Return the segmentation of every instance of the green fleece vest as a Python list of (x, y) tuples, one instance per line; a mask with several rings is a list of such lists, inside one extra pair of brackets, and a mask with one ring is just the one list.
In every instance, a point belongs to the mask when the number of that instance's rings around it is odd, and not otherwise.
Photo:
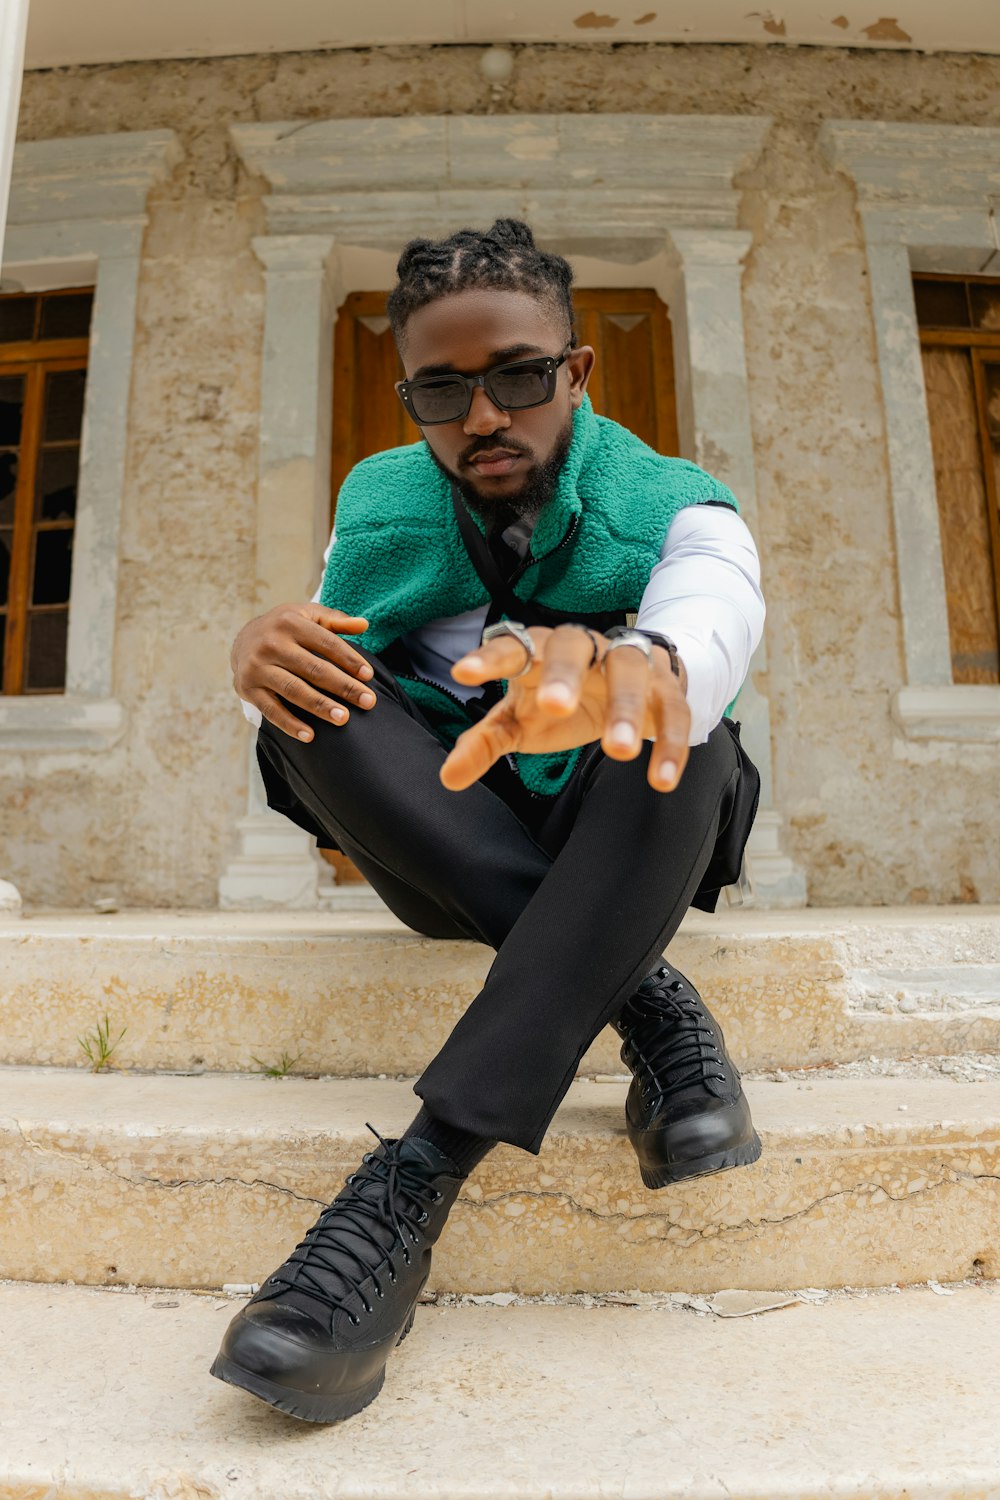
[[(516, 596), (571, 615), (637, 611), (672, 518), (686, 506), (719, 500), (739, 510), (734, 494), (705, 471), (688, 461), (660, 455), (620, 424), (596, 415), (588, 397), (574, 414), (572, 443), (554, 494), (538, 518), (530, 542), (530, 564), (513, 589)], [(462, 614), (487, 604), (490, 597), (468, 556), (454, 516), (449, 485), (423, 443), (387, 450), (362, 461), (350, 471), (338, 495), (335, 541), (324, 576), (321, 603), (370, 620), (362, 644), (376, 655), (407, 633), (432, 620)], [(461, 702), (435, 685), (413, 676), (396, 674), (404, 689), (431, 715), (439, 738), (448, 748), (473, 721)], [(545, 755), (516, 754), (517, 773), (529, 790), (542, 795), (556, 794), (566, 783), (581, 752), (577, 749)]]

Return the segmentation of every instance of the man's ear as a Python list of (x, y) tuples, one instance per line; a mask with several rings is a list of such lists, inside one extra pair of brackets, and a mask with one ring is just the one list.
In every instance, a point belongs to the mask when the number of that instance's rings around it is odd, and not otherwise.
[(567, 358), (567, 367), (569, 371), (571, 402), (572, 409), (577, 409), (582, 403), (596, 359), (595, 350), (590, 346), (584, 345), (573, 349)]

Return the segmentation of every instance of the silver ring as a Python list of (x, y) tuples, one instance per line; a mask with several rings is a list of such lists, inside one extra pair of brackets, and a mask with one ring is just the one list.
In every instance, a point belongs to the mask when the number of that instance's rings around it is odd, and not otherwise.
[(633, 647), (641, 650), (646, 660), (647, 666), (652, 666), (653, 659), (652, 652), (652, 644), (646, 636), (638, 631), (627, 631), (613, 638), (607, 646), (601, 663), (602, 671), (606, 671), (606, 659), (613, 650), (623, 647)]
[(507, 680), (513, 680), (528, 673), (534, 665), (537, 657), (537, 650), (527, 628), (519, 622), (506, 620), (488, 626), (482, 631), (481, 641), (482, 645), (500, 636), (510, 635), (523, 646), (527, 654), (526, 663), (520, 671), (510, 676)]

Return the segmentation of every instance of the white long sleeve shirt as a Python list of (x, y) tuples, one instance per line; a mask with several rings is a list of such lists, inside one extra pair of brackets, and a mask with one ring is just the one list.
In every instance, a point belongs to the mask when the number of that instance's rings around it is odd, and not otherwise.
[[(640, 603), (636, 627), (665, 634), (674, 639), (688, 675), (687, 699), (691, 714), (689, 745), (704, 743), (744, 681), (753, 653), (761, 639), (765, 615), (757, 550), (747, 524), (729, 507), (690, 505), (679, 512), (670, 525)], [(403, 638), (416, 672), (465, 700), (478, 696), (482, 688), (455, 683), (449, 667), (479, 644), (489, 608), (485, 605), (460, 615), (429, 621)], [(521, 522), (503, 532), (504, 540), (524, 557), (531, 534)], [(261, 721), (259, 709), (243, 700), (244, 715), (258, 728)], [(336, 541), (335, 528), (324, 555), (324, 566)], [(321, 585), (312, 600), (320, 602)]]

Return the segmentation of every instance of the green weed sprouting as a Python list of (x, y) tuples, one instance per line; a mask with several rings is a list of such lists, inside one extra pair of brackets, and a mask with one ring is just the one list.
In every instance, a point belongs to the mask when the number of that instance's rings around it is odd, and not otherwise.
[(111, 1056), (125, 1034), (127, 1027), (123, 1027), (117, 1038), (112, 1042), (110, 1038), (109, 1017), (105, 1014), (103, 1026), (98, 1022), (94, 1031), (86, 1033), (83, 1037), (78, 1037), (78, 1042), (90, 1062), (92, 1072), (99, 1072), (111, 1066)]

